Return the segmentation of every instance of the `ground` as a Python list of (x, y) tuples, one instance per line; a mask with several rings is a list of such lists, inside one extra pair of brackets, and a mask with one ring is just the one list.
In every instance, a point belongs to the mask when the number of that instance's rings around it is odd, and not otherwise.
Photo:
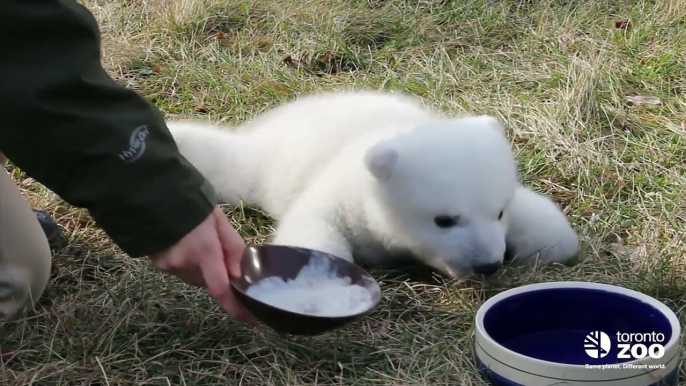
[[(405, 90), (447, 113), (474, 112), (497, 115), (507, 123), (526, 184), (555, 198), (584, 239), (582, 260), (577, 266), (507, 270), (485, 283), (458, 283), (434, 277), (409, 277), (401, 272), (373, 271), (385, 291), (382, 303), (372, 314), (341, 330), (315, 338), (287, 338), (263, 329), (251, 329), (232, 322), (204, 293), (156, 272), (145, 259), (132, 259), (119, 252), (85, 212), (68, 206), (16, 169), (10, 169), (32, 204), (54, 215), (71, 239), (71, 246), (55, 257), (53, 277), (37, 311), (23, 320), (0, 326), (2, 355), (0, 385), (483, 385), (472, 364), (473, 317), (477, 308), (489, 295), (522, 284), (564, 279), (611, 283), (645, 292), (665, 302), (686, 322), (686, 247), (681, 243), (686, 217), (686, 55), (686, 3), (679, 0), (642, 1), (518, 0), (435, 1), (421, 0), (300, 0), (175, 0), (89, 0), (85, 2), (102, 24), (104, 65), (114, 78), (152, 100), (168, 117), (201, 117), (234, 124), (303, 92), (352, 86)], [(250, 242), (265, 243), (273, 230), (271, 220), (256, 208), (225, 208), (240, 233)], [(681, 377), (686, 382), (686, 364), (681, 364)]]

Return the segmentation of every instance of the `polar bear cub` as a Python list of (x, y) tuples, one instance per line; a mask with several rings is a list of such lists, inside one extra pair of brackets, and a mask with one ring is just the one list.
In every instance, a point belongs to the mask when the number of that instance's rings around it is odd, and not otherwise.
[(455, 278), (465, 278), (476, 274), (491, 275), (504, 263), (506, 249), (520, 261), (564, 262), (577, 255), (578, 236), (553, 201), (519, 184), (516, 163), (502, 124), (494, 117), (483, 115), (448, 117), (426, 108), (417, 100), (405, 95), (372, 91), (343, 91), (319, 93), (301, 97), (270, 110), (234, 129), (197, 121), (171, 121), (168, 126), (183, 155), (213, 183), (223, 204), (237, 205), (241, 202), (261, 207), (278, 222), (273, 244), (289, 245), (321, 250), (351, 261), (371, 265), (392, 263), (408, 257)]

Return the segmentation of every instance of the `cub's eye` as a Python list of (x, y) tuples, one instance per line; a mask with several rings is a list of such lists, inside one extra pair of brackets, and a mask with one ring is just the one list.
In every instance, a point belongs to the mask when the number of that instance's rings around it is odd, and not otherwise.
[(499, 222), (502, 218), (504, 213), (504, 210), (501, 210), (498, 216), (498, 217)]
[(440, 228), (449, 228), (457, 225), (457, 222), (458, 218), (452, 216), (442, 215), (434, 218), (434, 221), (436, 225)]

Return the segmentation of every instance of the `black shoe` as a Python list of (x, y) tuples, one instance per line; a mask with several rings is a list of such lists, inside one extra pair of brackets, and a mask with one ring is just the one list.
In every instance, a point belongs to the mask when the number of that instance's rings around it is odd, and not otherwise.
[(34, 212), (47, 238), (51, 250), (55, 253), (57, 253), (67, 246), (67, 240), (62, 231), (53, 218), (44, 211), (33, 209)]

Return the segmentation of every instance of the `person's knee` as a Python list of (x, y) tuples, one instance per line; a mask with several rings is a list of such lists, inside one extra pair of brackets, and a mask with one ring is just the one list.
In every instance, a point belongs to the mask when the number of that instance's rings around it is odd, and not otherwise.
[(46, 287), (49, 279), (52, 260), (52, 255), (47, 238), (30, 206), (9, 176), (0, 168), (0, 320), (12, 319), (21, 315), (36, 304)]
[[(43, 265), (33, 266), (5, 266), (0, 269), (0, 321), (6, 321), (22, 317), (27, 312), (34, 308), (40, 298), (46, 287), (49, 279), (50, 267)], [(40, 257), (37, 261), (49, 261), (49, 250), (46, 255)]]
[(27, 229), (27, 234), (17, 235), (17, 239), (24, 241), (23, 246), (17, 243), (0, 243), (0, 321), (18, 318), (34, 307), (42, 295), (49, 281), (52, 262), (52, 256), (46, 237), (34, 229)]

